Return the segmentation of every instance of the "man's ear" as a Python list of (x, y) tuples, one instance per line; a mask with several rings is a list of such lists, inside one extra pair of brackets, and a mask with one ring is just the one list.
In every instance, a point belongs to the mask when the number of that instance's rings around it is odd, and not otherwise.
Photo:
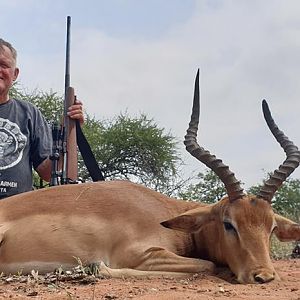
[(195, 208), (197, 209), (190, 210), (176, 217), (163, 222), (161, 222), (161, 225), (167, 228), (168, 228), (185, 232), (189, 233), (194, 232), (200, 229), (203, 225), (208, 223), (214, 219), (212, 211), (212, 206), (203, 206), (205, 207)]
[(300, 224), (298, 224), (284, 217), (277, 214), (275, 214), (275, 219), (277, 226), (274, 231), (275, 234), (277, 238), (281, 241), (286, 241), (284, 242), (291, 241), (296, 241), (300, 240)]
[(16, 67), (14, 71), (14, 81), (18, 78), (19, 72), (19, 68)]

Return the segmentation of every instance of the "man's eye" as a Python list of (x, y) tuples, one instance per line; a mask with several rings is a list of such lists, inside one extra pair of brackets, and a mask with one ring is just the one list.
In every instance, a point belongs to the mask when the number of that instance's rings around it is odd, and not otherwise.
[(226, 231), (236, 231), (233, 225), (229, 222), (223, 222), (224, 227)]
[(0, 64), (0, 66), (2, 69), (6, 69), (10, 67), (9, 66), (5, 64)]

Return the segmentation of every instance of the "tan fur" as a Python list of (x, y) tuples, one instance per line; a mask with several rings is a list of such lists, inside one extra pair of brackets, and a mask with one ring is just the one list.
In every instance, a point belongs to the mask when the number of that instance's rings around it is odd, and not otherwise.
[[(28, 274), (33, 268), (41, 273), (49, 272), (58, 267), (69, 268), (76, 265), (79, 258), (83, 264), (101, 263), (103, 274), (109, 274), (115, 277), (134, 276), (138, 277), (168, 275), (176, 277), (190, 275), (200, 272), (214, 272), (214, 263), (228, 265), (235, 274), (240, 282), (254, 282), (257, 274), (262, 277), (262, 281), (270, 281), (276, 276), (269, 255), (269, 239), (274, 226), (278, 226), (275, 230), (282, 240), (288, 231), (289, 238), (300, 239), (300, 230), (299, 225), (275, 215), (266, 201), (247, 196), (230, 204), (226, 198), (213, 205), (205, 205), (198, 203), (172, 199), (142, 186), (126, 181), (110, 181), (103, 182), (61, 186), (25, 193), (0, 201), (0, 272), (13, 273), (21, 271)], [(237, 230), (238, 234), (225, 232), (223, 220), (231, 222)]]

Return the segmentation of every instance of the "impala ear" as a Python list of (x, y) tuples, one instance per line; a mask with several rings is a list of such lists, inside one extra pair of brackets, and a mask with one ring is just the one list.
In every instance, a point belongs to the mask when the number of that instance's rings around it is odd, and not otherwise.
[(299, 241), (300, 239), (300, 224), (298, 224), (284, 217), (277, 214), (275, 214), (275, 218), (277, 226), (274, 231), (275, 234), (277, 238), (281, 241), (286, 241), (284, 242), (291, 241)]
[(212, 206), (203, 206), (205, 207), (195, 208), (197, 209), (190, 210), (176, 217), (160, 223), (164, 227), (189, 233), (194, 232), (198, 230), (205, 224), (207, 224), (214, 219), (213, 217), (212, 210)]

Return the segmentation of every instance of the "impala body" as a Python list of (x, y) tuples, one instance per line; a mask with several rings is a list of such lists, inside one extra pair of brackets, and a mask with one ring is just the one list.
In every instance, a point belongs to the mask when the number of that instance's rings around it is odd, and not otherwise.
[(188, 276), (201, 272), (213, 272), (215, 264), (228, 265), (240, 283), (269, 282), (277, 277), (269, 255), (269, 243), (272, 232), (282, 241), (300, 240), (300, 225), (274, 213), (270, 204), (274, 193), (299, 164), (300, 156), (298, 149), (276, 126), (265, 101), (263, 103), (264, 116), (271, 131), (286, 153), (287, 158), (265, 183), (257, 195), (246, 195), (234, 175), (222, 161), (197, 144), (196, 139), (199, 115), (199, 75), (197, 73), (192, 117), (185, 140), (187, 150), (216, 173), (225, 185), (228, 195), (217, 203), (210, 205), (173, 199), (145, 187), (126, 181), (112, 181), (61, 186), (25, 193), (0, 201), (0, 272), (11, 273), (22, 271), (27, 274), (33, 269), (43, 273), (49, 272), (58, 267), (69, 268), (75, 266), (79, 258), (85, 264), (100, 263), (100, 273), (114, 277), (133, 276)]
[[(287, 240), (299, 239), (300, 229), (298, 225), (274, 214), (266, 201), (247, 196), (228, 206), (228, 197), (213, 205), (209, 205), (172, 199), (140, 185), (125, 181), (103, 182), (60, 186), (26, 193), (9, 198), (0, 202), (0, 271), (7, 273), (29, 273), (33, 269), (43, 273), (50, 272), (61, 265), (65, 270), (76, 265), (78, 257), (85, 264), (103, 262), (101, 271), (110, 276), (142, 276), (159, 275), (184, 276), (200, 272), (213, 272), (214, 264), (228, 265), (237, 276), (240, 282), (268, 281), (273, 279), (276, 275), (269, 256), (269, 240), (272, 230), (280, 239)], [(235, 224), (234, 229), (224, 222)], [(171, 230), (163, 226), (181, 230)]]

